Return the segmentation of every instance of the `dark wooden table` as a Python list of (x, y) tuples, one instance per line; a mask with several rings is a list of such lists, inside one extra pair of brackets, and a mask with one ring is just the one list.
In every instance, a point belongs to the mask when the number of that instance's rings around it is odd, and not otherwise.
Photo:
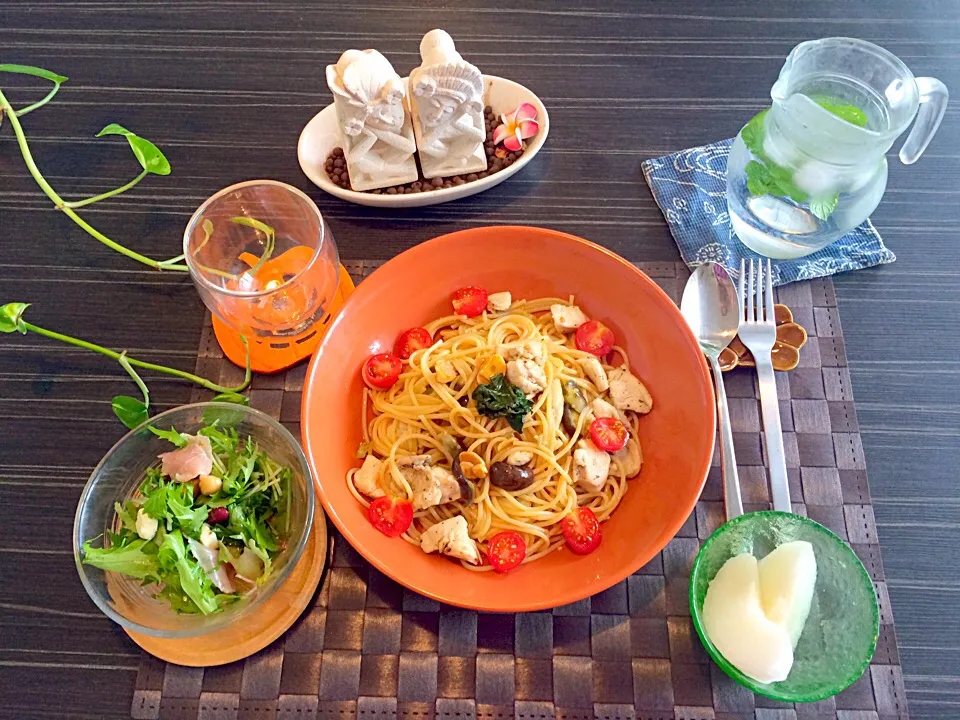
[[(93, 139), (99, 128), (116, 121), (161, 145), (175, 168), (171, 177), (149, 178), (127, 195), (93, 206), (87, 215), (99, 228), (152, 257), (176, 255), (188, 216), (211, 192), (239, 180), (262, 177), (284, 180), (308, 191), (331, 224), (343, 257), (388, 257), (436, 234), (481, 224), (522, 223), (558, 228), (601, 242), (631, 260), (675, 260), (679, 254), (639, 172), (641, 160), (735, 134), (745, 120), (768, 103), (768, 92), (790, 47), (803, 40), (828, 35), (857, 36), (885, 45), (920, 75), (935, 75), (953, 88), (960, 88), (960, 18), (956, 1), (764, 2), (532, 2), (508, 12), (492, 2), (458, 6), (453, 2), (323, 4), (303, 1), (7, 2), (0, 7), (0, 61), (45, 66), (71, 78), (53, 103), (24, 119), (38, 165), (66, 198), (97, 194), (125, 182), (138, 170), (124, 142)], [(960, 715), (960, 623), (958, 457), (960, 450), (960, 370), (956, 329), (960, 312), (960, 202), (960, 133), (954, 104), (932, 146), (916, 166), (902, 167), (891, 153), (889, 189), (873, 220), (899, 259), (897, 264), (837, 279), (838, 293), (912, 717), (945, 718)], [(131, 390), (120, 368), (104, 359), (30, 336), (6, 335), (0, 339), (0, 711), (5, 718), (128, 716), (140, 651), (88, 601), (77, 577), (69, 544), (76, 501), (91, 468), (123, 431), (110, 412), (111, 395)], [(464, 55), (487, 72), (515, 79), (537, 91), (552, 112), (550, 142), (529, 169), (493, 191), (448, 205), (400, 212), (368, 211), (321, 194), (299, 171), (295, 147), (301, 127), (330, 100), (323, 69), (346, 48), (377, 46), (403, 74), (416, 64), (419, 37), (435, 25), (451, 31)], [(32, 321), (186, 369), (193, 366), (204, 309), (187, 277), (147, 270), (99, 245), (55, 210), (27, 174), (7, 123), (0, 130), (0, 302), (29, 301)], [(159, 377), (150, 382), (159, 409), (186, 402), (191, 388)], [(39, 96), (42, 84), (0, 76), (0, 84), (19, 105)]]

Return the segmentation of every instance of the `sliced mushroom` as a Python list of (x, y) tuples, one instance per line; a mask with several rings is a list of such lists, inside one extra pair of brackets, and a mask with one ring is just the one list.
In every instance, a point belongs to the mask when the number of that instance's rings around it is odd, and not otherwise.
[(438, 441), (451, 458), (457, 458), (461, 450), (461, 446), (451, 434), (447, 433), (442, 433), (437, 436)]
[(531, 466), (517, 466), (504, 462), (494, 462), (489, 469), (490, 484), (509, 492), (522, 490), (530, 486), (534, 480), (534, 473)]
[(579, 420), (579, 416), (587, 407), (587, 402), (582, 392), (579, 387), (574, 381), (569, 380), (564, 383), (563, 391), (564, 405), (562, 420), (563, 426), (571, 436), (576, 431)]
[(453, 467), (453, 474), (457, 481), (459, 487), (461, 499), (465, 501), (468, 505), (474, 503), (476, 499), (476, 492), (473, 483), (464, 476), (461, 467), (459, 457), (454, 456)]

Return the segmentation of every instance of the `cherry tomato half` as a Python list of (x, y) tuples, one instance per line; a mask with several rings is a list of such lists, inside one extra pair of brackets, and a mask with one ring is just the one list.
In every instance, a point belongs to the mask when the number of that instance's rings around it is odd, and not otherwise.
[(589, 432), (594, 444), (600, 449), (610, 453), (618, 451), (626, 445), (629, 435), (628, 431), (624, 424), (618, 419), (610, 417), (593, 419), (589, 427)]
[(374, 527), (388, 537), (399, 537), (410, 527), (413, 517), (413, 511), (412, 504), (406, 500), (383, 496), (373, 500), (368, 509), (368, 518)]
[(579, 507), (573, 513), (562, 520), (561, 525), (562, 533), (569, 548), (576, 554), (585, 555), (590, 553), (600, 545), (602, 538), (602, 532), (597, 517), (589, 507)]
[(505, 573), (515, 568), (521, 564), (526, 554), (526, 547), (524, 541), (518, 533), (511, 531), (505, 531), (497, 534), (490, 539), (487, 546), (487, 553), (490, 563), (495, 571), (499, 573)]
[(472, 286), (468, 286), (457, 290), (452, 294), (451, 299), (454, 310), (456, 314), (468, 317), (476, 317), (483, 313), (487, 306), (488, 298), (488, 292), (482, 288)]
[(408, 359), (415, 351), (430, 347), (433, 343), (433, 337), (424, 327), (414, 327), (403, 332), (396, 341), (394, 353), (402, 359)]
[(391, 387), (397, 380), (402, 370), (402, 362), (397, 356), (391, 353), (382, 353), (371, 356), (365, 363), (362, 370), (363, 381), (372, 388), (385, 389)]
[(576, 348), (599, 357), (607, 355), (613, 347), (615, 342), (615, 337), (612, 330), (598, 321), (590, 320), (581, 325), (577, 330), (575, 336)]

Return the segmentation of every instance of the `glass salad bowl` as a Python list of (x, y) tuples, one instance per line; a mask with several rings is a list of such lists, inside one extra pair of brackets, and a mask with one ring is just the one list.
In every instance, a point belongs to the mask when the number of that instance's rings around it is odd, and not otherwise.
[[(693, 563), (690, 588), (690, 606), (693, 623), (705, 649), (721, 669), (738, 683), (763, 696), (784, 702), (814, 702), (831, 697), (855, 682), (865, 671), (875, 651), (879, 629), (878, 602), (870, 576), (850, 546), (825, 527), (803, 516), (770, 510), (744, 514), (724, 524), (707, 539)], [(742, 553), (752, 553), (760, 560), (778, 546), (796, 540), (811, 542), (817, 562), (817, 577), (811, 610), (794, 652), (794, 663), (785, 681), (772, 683), (762, 683), (747, 676), (727, 661), (709, 639), (703, 625), (702, 609), (708, 586), (727, 560)]]
[[(110, 618), (128, 630), (160, 638), (185, 638), (207, 634), (252, 616), (286, 580), (302, 555), (313, 525), (315, 502), (315, 490), (306, 459), (296, 439), (279, 423), (261, 411), (235, 404), (209, 402), (181, 406), (156, 415), (126, 435), (112, 447), (94, 470), (81, 495), (74, 523), (73, 546), (75, 561), (83, 585), (98, 608)], [(250, 437), (271, 460), (290, 469), (287, 534), (272, 562), (272, 571), (267, 579), (236, 601), (223, 604), (219, 609), (208, 614), (177, 612), (166, 599), (156, 597), (158, 586), (118, 572), (108, 571), (83, 562), (85, 541), (98, 548), (108, 544), (108, 533), (120, 529), (115, 504), (136, 498), (148, 468), (159, 466), (158, 455), (176, 449), (169, 441), (157, 436), (150, 428), (193, 434), (215, 422), (218, 428), (234, 428), (241, 440)]]

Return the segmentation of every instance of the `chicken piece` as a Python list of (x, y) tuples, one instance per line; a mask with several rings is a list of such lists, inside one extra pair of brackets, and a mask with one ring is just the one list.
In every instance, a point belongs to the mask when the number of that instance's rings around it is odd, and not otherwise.
[(554, 324), (557, 330), (562, 333), (567, 333), (575, 331), (582, 325), (587, 322), (589, 318), (582, 312), (578, 306), (571, 306), (559, 304), (550, 305), (550, 310)]
[(353, 476), (354, 486), (364, 495), (371, 498), (377, 498), (385, 495), (385, 491), (378, 486), (377, 481), (382, 463), (382, 461), (372, 455), (367, 455), (361, 467)]
[(626, 445), (621, 450), (617, 451), (612, 454), (612, 459), (616, 467), (618, 467), (625, 478), (633, 478), (639, 473), (642, 465), (642, 451), (638, 441), (634, 438), (630, 437)]
[(508, 310), (512, 304), (512, 298), (511, 293), (505, 291), (488, 295), (487, 311), (492, 313), (499, 312), (504, 312)]
[(598, 448), (589, 440), (581, 440), (573, 454), (574, 468), (573, 478), (580, 489), (595, 492), (601, 490), (608, 477), (611, 459), (609, 454)]
[(631, 374), (627, 367), (622, 366), (609, 371), (610, 395), (614, 405), (621, 411), (631, 411), (641, 414), (649, 413), (654, 405), (651, 395), (641, 381)]
[(439, 486), (441, 495), (440, 504), (442, 504), (460, 499), (461, 495), (459, 484), (451, 471), (444, 467), (440, 466), (434, 466), (430, 468), (431, 479)]
[(514, 450), (507, 456), (506, 461), (509, 465), (520, 467), (530, 464), (533, 460), (534, 456), (532, 452), (524, 450)]
[(563, 385), (559, 378), (555, 378), (550, 382), (549, 393), (549, 403), (550, 421), (554, 428), (558, 428), (561, 424), (564, 407)]
[(457, 516), (435, 524), (422, 533), (420, 540), (422, 550), (427, 553), (439, 552), (452, 557), (458, 558), (475, 565), (480, 563), (480, 556), (476, 544), (469, 536), (467, 521), (461, 516)]
[(415, 511), (424, 509), (460, 498), (459, 485), (451, 472), (441, 467), (432, 467), (431, 455), (417, 455), (397, 458), (396, 463), (400, 472), (408, 483), (413, 493), (412, 504)]
[(499, 353), (506, 361), (517, 360), (529, 360), (540, 366), (545, 363), (546, 353), (545, 347), (543, 342), (535, 340), (527, 340), (525, 341), (507, 344), (500, 346)]
[(601, 398), (596, 398), (590, 405), (590, 410), (595, 418), (614, 418), (619, 420), (629, 429), (629, 421), (626, 415), (620, 410)]
[(186, 482), (194, 479), (202, 475), (209, 475), (213, 468), (213, 454), (209, 437), (201, 435), (194, 436), (188, 435), (183, 435), (188, 441), (187, 445), (174, 451), (163, 453), (158, 456), (161, 461), (161, 472), (176, 482)]
[(442, 358), (437, 360), (435, 367), (436, 376), (438, 381), (442, 383), (451, 383), (457, 376), (457, 372), (452, 362)]
[(506, 366), (506, 376), (509, 382), (520, 389), (530, 400), (545, 389), (547, 382), (543, 366), (530, 359), (510, 360)]
[(607, 374), (599, 360), (593, 357), (578, 360), (580, 365), (588, 379), (592, 382), (600, 392), (606, 392), (609, 388), (609, 384)]

